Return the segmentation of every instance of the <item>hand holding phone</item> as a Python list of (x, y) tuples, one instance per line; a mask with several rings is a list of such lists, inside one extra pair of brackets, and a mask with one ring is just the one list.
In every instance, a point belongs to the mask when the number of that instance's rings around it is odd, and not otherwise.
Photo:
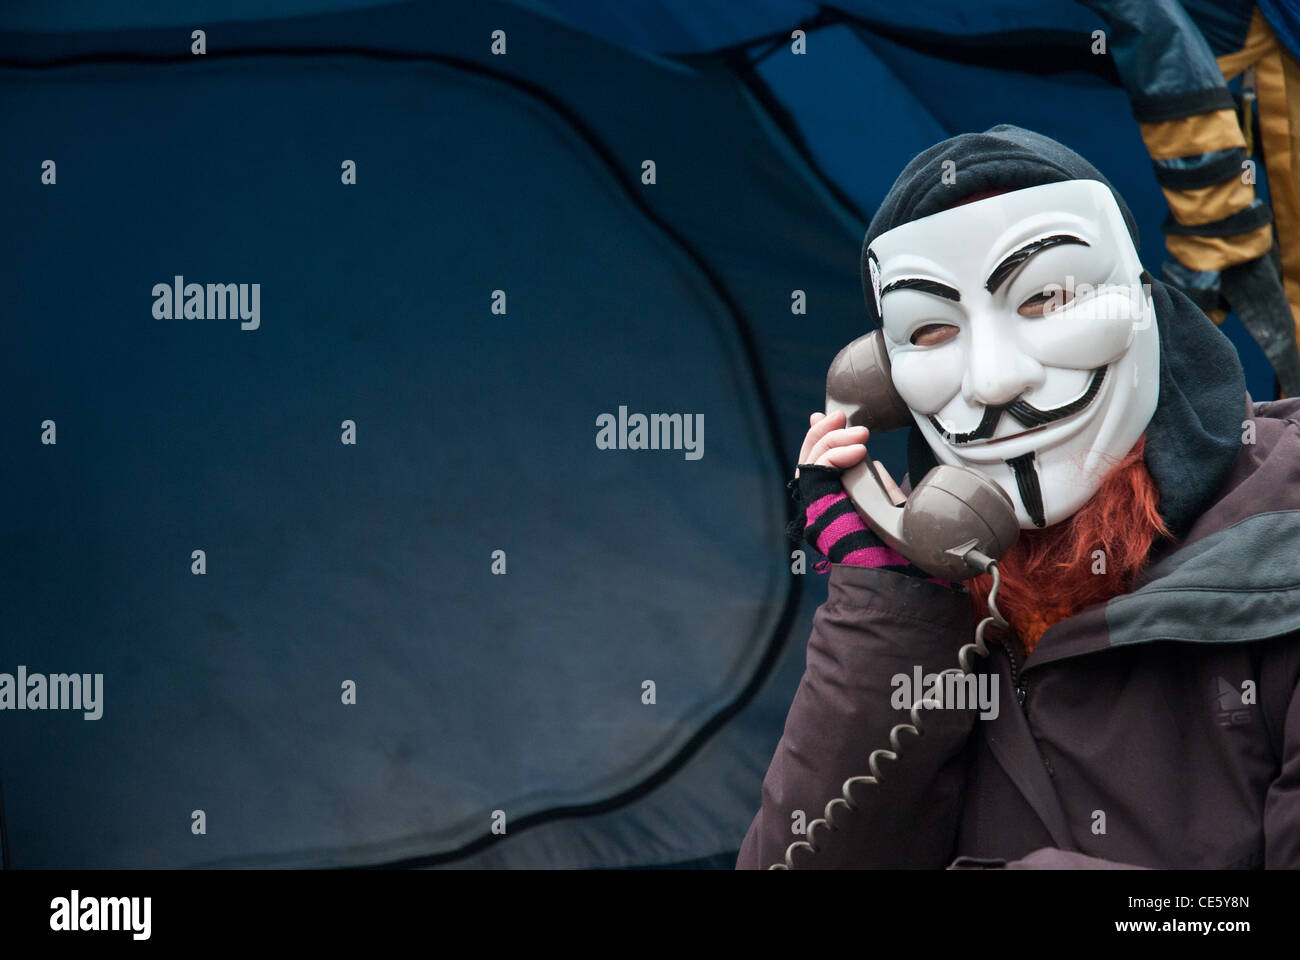
[[(862, 426), (846, 428), (846, 417), (843, 411), (837, 410), (830, 413), (815, 412), (810, 415), (810, 428), (805, 437), (797, 463), (833, 467), (843, 470), (854, 466), (863, 460), (867, 455), (866, 441), (869, 436), (869, 428)], [(894, 504), (901, 504), (906, 498), (880, 461), (872, 461)], [(799, 478), (799, 469), (796, 465), (795, 478)]]
[[(969, 579), (986, 568), (988, 561), (1001, 558), (1019, 536), (1020, 528), (1012, 502), (994, 481), (973, 469), (942, 464), (929, 471), (905, 500), (895, 501), (902, 493), (879, 465), (871, 462), (864, 443), (871, 429), (882, 432), (913, 424), (912, 412), (893, 385), (886, 348), (879, 330), (850, 342), (836, 357), (827, 373), (826, 430), (807, 452), (810, 457), (825, 457), (828, 465), (839, 466), (852, 460), (840, 479), (854, 506), (885, 543), (934, 576), (954, 580)], [(836, 427), (842, 414), (847, 426)]]

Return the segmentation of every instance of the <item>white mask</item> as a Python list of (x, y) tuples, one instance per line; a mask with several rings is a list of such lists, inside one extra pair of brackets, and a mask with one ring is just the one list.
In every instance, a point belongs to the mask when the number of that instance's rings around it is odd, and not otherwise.
[(1143, 269), (1115, 197), (1104, 183), (1092, 180), (1074, 180), (1022, 189), (969, 203), (899, 226), (880, 235), (869, 246), (869, 268), (896, 387), (939, 462), (973, 468), (997, 482), (1013, 500), (1022, 529), (1051, 525), (1069, 517), (1095, 493), (1105, 475), (1138, 441), (1155, 411), (1159, 392), (1159, 338), (1149, 289), (1142, 284)]

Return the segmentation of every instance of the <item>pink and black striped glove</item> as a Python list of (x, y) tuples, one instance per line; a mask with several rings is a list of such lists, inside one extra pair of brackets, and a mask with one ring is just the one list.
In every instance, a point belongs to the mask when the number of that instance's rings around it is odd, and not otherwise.
[(798, 514), (787, 530), (792, 541), (799, 542), (802, 538), (827, 559), (816, 564), (814, 568), (823, 573), (829, 572), (831, 563), (881, 568), (905, 575), (945, 583), (910, 563), (908, 559), (884, 543), (862, 518), (845, 492), (841, 480), (844, 471), (838, 468), (811, 464), (798, 464), (799, 477), (786, 484), (798, 508)]

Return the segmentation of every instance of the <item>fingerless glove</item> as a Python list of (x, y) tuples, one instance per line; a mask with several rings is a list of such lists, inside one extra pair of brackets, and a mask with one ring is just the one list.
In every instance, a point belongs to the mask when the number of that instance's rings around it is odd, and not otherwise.
[(823, 573), (828, 572), (831, 564), (884, 568), (905, 575), (947, 584), (915, 566), (905, 557), (884, 543), (862, 518), (845, 492), (841, 480), (843, 471), (834, 467), (799, 464), (799, 477), (786, 484), (797, 505), (797, 514), (787, 530), (791, 540), (797, 543), (803, 539), (827, 559), (816, 564), (814, 568)]

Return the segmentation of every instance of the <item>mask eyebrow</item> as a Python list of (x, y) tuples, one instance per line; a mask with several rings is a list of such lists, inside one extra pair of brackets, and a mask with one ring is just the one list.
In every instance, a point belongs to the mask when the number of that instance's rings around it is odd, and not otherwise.
[(997, 290), (1016, 269), (1039, 252), (1054, 246), (1065, 244), (1072, 244), (1090, 246), (1084, 239), (1075, 236), (1062, 234), (1047, 237), (1028, 243), (1014, 251), (1001, 261), (990, 275), (986, 283), (986, 290), (990, 293), (996, 293)]
[(954, 288), (936, 281), (923, 278), (903, 278), (894, 281), (885, 286), (881, 293), (881, 297), (890, 292), (905, 289), (913, 289), (960, 303), (960, 292)]

